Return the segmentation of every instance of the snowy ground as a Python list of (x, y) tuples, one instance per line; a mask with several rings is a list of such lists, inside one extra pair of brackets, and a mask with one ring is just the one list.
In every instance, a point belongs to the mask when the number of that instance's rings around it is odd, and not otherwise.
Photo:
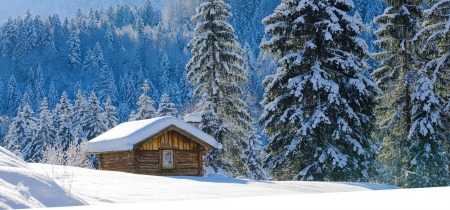
[(399, 209), (431, 209), (446, 205), (445, 198), (450, 192), (450, 188), (439, 188), (404, 190), (395, 190), (394, 186), (365, 183), (292, 182), (261, 182), (242, 179), (231, 179), (218, 174), (213, 174), (207, 177), (163, 177), (151, 176), (59, 166), (39, 164), (27, 164), (0, 147), (0, 209), (17, 208), (39, 208), (63, 206), (73, 206), (54, 209), (129, 209), (168, 208), (193, 209), (214, 207), (220, 209), (226, 208), (231, 209), (273, 209), (309, 207), (315, 209), (378, 209), (395, 207)]

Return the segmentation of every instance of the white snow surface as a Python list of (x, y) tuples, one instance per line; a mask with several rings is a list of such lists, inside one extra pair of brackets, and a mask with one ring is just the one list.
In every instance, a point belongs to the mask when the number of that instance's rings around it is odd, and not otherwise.
[(2, 147), (0, 147), (0, 209), (36, 208), (49, 207), (69, 206), (86, 205), (86, 203), (64, 189), (48, 176), (31, 168), (28, 164)]
[(232, 179), (220, 174), (210, 174), (206, 177), (189, 177), (185, 176), (173, 177), (154, 176), (62, 166), (32, 163), (25, 163), (6, 150), (0, 147), (0, 209), (35, 208), (58, 207), (53, 209), (150, 209), (198, 209), (199, 207), (221, 209), (294, 209), (302, 207), (316, 209), (438, 209), (447, 205), (446, 197), (450, 192), (450, 187), (439, 188), (400, 190), (393, 186), (369, 183), (343, 183), (292, 181), (254, 181), (240, 178)]
[(123, 123), (104, 133), (88, 142), (88, 152), (94, 153), (98, 153), (110, 151), (125, 151), (133, 149), (133, 145), (143, 140), (148, 137), (153, 135), (166, 128), (173, 125), (191, 134), (217, 149), (222, 148), (222, 145), (216, 141), (213, 137), (205, 133), (193, 126), (174, 117), (159, 117), (150, 119)]
[(201, 122), (202, 118), (200, 114), (191, 113), (193, 114), (188, 114), (184, 116), (184, 121), (187, 122)]

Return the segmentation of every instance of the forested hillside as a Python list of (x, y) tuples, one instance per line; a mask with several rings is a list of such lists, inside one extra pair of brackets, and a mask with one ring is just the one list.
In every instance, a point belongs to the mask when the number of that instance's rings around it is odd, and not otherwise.
[(274, 1), (256, 0), (165, 0), (160, 9), (147, 0), (140, 5), (115, 4), (77, 11), (67, 18), (58, 14), (42, 15), (24, 11), (21, 16), (7, 18), (0, 28), (0, 143), (28, 161), (42, 161), (42, 151), (72, 151), (75, 147), (122, 122), (161, 116), (181, 116), (196, 111), (203, 115), (201, 129), (213, 136), (224, 145), (224, 149), (212, 152), (206, 157), (214, 170), (224, 169), (235, 177), (241, 175), (255, 179), (353, 181), (375, 181), (391, 183), (403, 187), (441, 186), (449, 182), (448, 176), (447, 137), (449, 98), (446, 90), (447, 44), (448, 28), (446, 24), (449, 1), (411, 1), (407, 4), (391, 0), (311, 0), (307, 1), (291, 0)]

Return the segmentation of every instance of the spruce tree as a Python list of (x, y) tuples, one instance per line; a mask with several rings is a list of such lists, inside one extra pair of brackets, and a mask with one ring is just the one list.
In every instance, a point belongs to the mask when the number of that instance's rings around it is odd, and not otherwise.
[(260, 119), (265, 125), (264, 133), (270, 136), (265, 150), (268, 154), (265, 162), (273, 178), (285, 180), (368, 181), (375, 159), (375, 152), (372, 148), (370, 135), (374, 128), (375, 117), (374, 113), (375, 95), (381, 91), (364, 72), (366, 65), (364, 61), (369, 53), (365, 41), (358, 37), (362, 23), (348, 14), (353, 8), (352, 1), (326, 0), (282, 0), (281, 4), (275, 9), (274, 13), (263, 19), (268, 34), (272, 36), (270, 40), (261, 43), (261, 48), (279, 57), (279, 66), (276, 73), (268, 76), (263, 82), (265, 89), (263, 104), (265, 108)]
[(9, 80), (7, 92), (7, 99), (8, 115), (11, 119), (16, 114), (21, 102), (21, 94), (18, 88), (16, 80), (13, 74), (10, 78)]
[(194, 31), (194, 36), (188, 45), (192, 47), (191, 52), (192, 56), (186, 67), (189, 71), (187, 77), (191, 84), (195, 86), (193, 95), (201, 97), (197, 110), (202, 116), (201, 129), (215, 138), (218, 142), (223, 144), (223, 148), (209, 152), (207, 156), (208, 163), (216, 172), (222, 169), (236, 175), (248, 176), (249, 172), (245, 152), (248, 148), (247, 132), (251, 129), (250, 117), (246, 111), (246, 103), (237, 97), (243, 93), (239, 84), (247, 81), (245, 72), (241, 65), (243, 59), (238, 53), (242, 50), (234, 33), (233, 27), (225, 21), (232, 15), (229, 11), (230, 6), (221, 0), (206, 0), (196, 9), (197, 13), (190, 19), (198, 23)]
[(104, 124), (104, 119), (102, 114), (103, 110), (100, 103), (97, 99), (95, 92), (92, 92), (86, 104), (86, 115), (84, 119), (82, 119), (81, 125), (83, 125), (82, 129), (83, 129), (86, 138), (90, 140), (96, 137), (106, 131)]
[(69, 46), (68, 65), (71, 69), (82, 66), (81, 65), (81, 58), (80, 41), (78, 35), (79, 34), (75, 31), (74, 30), (71, 34), (67, 43)]
[(139, 97), (139, 101), (137, 102), (138, 108), (138, 112), (133, 115), (131, 113), (129, 121), (134, 121), (139, 120), (150, 119), (154, 117), (155, 117), (156, 111), (153, 106), (155, 102), (148, 96), (148, 92), (150, 88), (146, 79), (142, 88), (141, 89), (143, 90), (143, 94)]
[(168, 94), (164, 93), (159, 104), (159, 108), (158, 108), (156, 116), (159, 117), (167, 116), (171, 116), (176, 117), (176, 115), (178, 112), (179, 111), (175, 108), (175, 104), (170, 101), (170, 98)]
[(379, 131), (377, 136), (381, 141), (381, 145), (378, 158), (386, 169), (383, 175), (382, 181), (387, 182), (403, 187), (407, 186), (406, 176), (408, 175), (407, 171), (411, 164), (412, 159), (408, 158), (409, 154), (408, 148), (413, 145), (408, 140), (408, 135), (411, 130), (413, 122), (413, 116), (412, 112), (413, 108), (412, 98), (414, 90), (414, 85), (418, 75), (415, 67), (418, 63), (414, 50), (414, 45), (412, 40), (418, 30), (418, 26), (417, 22), (422, 13), (421, 7), (422, 1), (418, 0), (385, 0), (390, 6), (384, 10), (383, 14), (375, 18), (374, 22), (379, 25), (379, 29), (373, 33), (379, 38), (374, 42), (382, 51), (378, 53), (374, 53), (373, 57), (380, 62), (380, 67), (373, 72), (372, 74), (378, 86), (382, 89), (383, 93), (378, 99), (377, 114), (379, 121)]
[(46, 98), (44, 98), (41, 103), (39, 117), (37, 124), (37, 130), (36, 137), (35, 135), (36, 141), (42, 142), (42, 148), (46, 148), (47, 145), (54, 145), (54, 139), (56, 134), (54, 129), (53, 126), (53, 117), (51, 112), (50, 112), (48, 103)]
[(115, 108), (112, 104), (111, 98), (108, 96), (105, 103), (103, 103), (105, 112), (104, 110), (103, 114), (104, 126), (105, 131), (108, 130), (109, 130), (116, 126), (118, 122), (118, 120), (116, 116), (116, 106)]
[(450, 0), (438, 1), (431, 1), (430, 8), (424, 11), (425, 16), (422, 28), (413, 39), (419, 59), (422, 65), (418, 75), (418, 79), (412, 99), (413, 108), (412, 113), (412, 124), (408, 139), (409, 144), (407, 161), (411, 161), (407, 170), (408, 173), (406, 179), (407, 187), (427, 187), (448, 186), (449, 182), (449, 158), (446, 154), (448, 150), (448, 137), (450, 132), (446, 130), (450, 124), (450, 105), (450, 95), (448, 89), (448, 67), (450, 63), (449, 32), (447, 24), (450, 19), (447, 14), (450, 12)]
[(70, 101), (65, 91), (61, 94), (60, 103), (56, 105), (56, 109), (55, 109), (53, 117), (54, 127), (56, 131), (55, 145), (53, 146), (60, 147), (64, 152), (69, 147), (70, 142), (74, 140), (74, 136), (73, 131), (74, 133), (73, 120), (73, 106)]

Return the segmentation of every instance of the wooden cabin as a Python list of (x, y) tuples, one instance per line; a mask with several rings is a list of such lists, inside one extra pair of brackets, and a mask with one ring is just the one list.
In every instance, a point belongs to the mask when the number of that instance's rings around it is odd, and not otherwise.
[(208, 150), (222, 147), (214, 138), (203, 132), (194, 126), (173, 117), (163, 117), (146, 120), (130, 122), (121, 124), (88, 142), (88, 152), (92, 154), (98, 154), (99, 168), (103, 170), (119, 171), (132, 173), (153, 175), (176, 176), (202, 176), (204, 171), (203, 168), (203, 158)]

